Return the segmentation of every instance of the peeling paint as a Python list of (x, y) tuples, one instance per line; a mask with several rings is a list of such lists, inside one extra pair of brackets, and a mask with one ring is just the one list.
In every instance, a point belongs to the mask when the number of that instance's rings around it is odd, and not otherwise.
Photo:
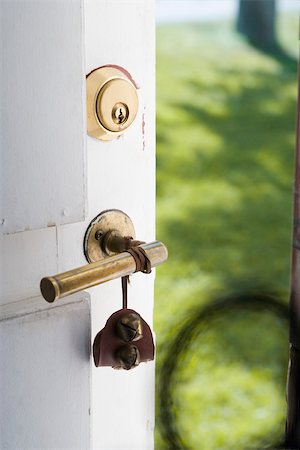
[(146, 146), (145, 139), (145, 113), (146, 107), (144, 107), (144, 111), (142, 115), (142, 139), (143, 147), (143, 151), (145, 151), (145, 144)]

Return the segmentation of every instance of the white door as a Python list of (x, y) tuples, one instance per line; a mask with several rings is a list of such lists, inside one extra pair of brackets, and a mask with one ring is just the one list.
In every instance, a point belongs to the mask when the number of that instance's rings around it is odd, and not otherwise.
[[(0, 293), (1, 341), (0, 398), (1, 420), (0, 449), (63, 449), (144, 450), (153, 448), (154, 410), (154, 362), (144, 363), (129, 372), (94, 366), (91, 356), (91, 345), (95, 336), (105, 324), (108, 317), (122, 306), (121, 280), (115, 280), (49, 304), (40, 296), (39, 283), (42, 277), (59, 273), (86, 264), (83, 249), (84, 236), (89, 222), (103, 210), (118, 209), (129, 215), (134, 224), (137, 238), (151, 243), (155, 237), (155, 89), (154, 0), (0, 0), (1, 25), (0, 132), (1, 158), (1, 289)], [(138, 87), (139, 107), (137, 117), (131, 127), (119, 138), (106, 143), (86, 135), (86, 74), (104, 65), (113, 65), (126, 69)], [(148, 323), (152, 326), (154, 271), (150, 275), (134, 274), (129, 291), (129, 307), (138, 311)]]

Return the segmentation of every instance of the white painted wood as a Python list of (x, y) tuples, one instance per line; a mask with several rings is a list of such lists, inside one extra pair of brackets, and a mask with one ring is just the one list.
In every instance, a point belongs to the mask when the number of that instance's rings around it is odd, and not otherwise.
[(82, 450), (90, 448), (90, 366), (89, 350), (90, 338), (89, 332), (90, 316), (90, 308), (87, 300), (77, 298), (76, 302), (38, 312), (32, 312), (16, 317), (7, 317), (0, 322), (0, 343), (1, 355), (0, 370), (1, 374), (0, 391), (0, 414), (1, 420), (0, 449), (59, 449)]
[(27, 298), (40, 295), (39, 286), (40, 279), (46, 274), (56, 273), (58, 269), (57, 244), (57, 232), (55, 227), (40, 230), (1, 236), (0, 241), (0, 305), (4, 305), (9, 303), (14, 302)]
[[(154, 362), (143, 364), (132, 371), (126, 372), (90, 366), (88, 379), (92, 376), (91, 397), (87, 396), (90, 409), (89, 421), (82, 413), (83, 396), (79, 381), (86, 377), (88, 361), (81, 357), (80, 345), (86, 345), (88, 334), (92, 337), (90, 343), (112, 313), (121, 307), (121, 288), (118, 280), (90, 289), (91, 303), (91, 317), (88, 322), (86, 309), (77, 310), (77, 302), (81, 303), (81, 294), (65, 298), (55, 305), (48, 305), (39, 296), (39, 280), (41, 276), (50, 275), (85, 264), (82, 247), (84, 234), (90, 221), (103, 210), (113, 208), (121, 209), (131, 217), (135, 225), (137, 238), (147, 241), (155, 240), (155, 46), (154, 0), (85, 0), (85, 74), (104, 64), (114, 64), (122, 66), (130, 72), (139, 87), (138, 92), (140, 103), (137, 119), (131, 128), (119, 139), (106, 143), (87, 137), (87, 201), (89, 208), (85, 221), (69, 224), (59, 221), (60, 225), (42, 230), (27, 231), (2, 237), (1, 272), (2, 276), (0, 317), (9, 329), (4, 335), (5, 351), (9, 352), (9, 364), (2, 367), (0, 386), (4, 392), (5, 408), (9, 408), (9, 416), (5, 418), (4, 448), (28, 450), (34, 448), (41, 450), (52, 444), (52, 449), (77, 448), (99, 450), (153, 450), (154, 406)], [(139, 312), (148, 323), (152, 326), (154, 271), (151, 275), (133, 274), (129, 294), (129, 306)], [(41, 1), (17, 0), (9, 5), (26, 4), (31, 5), (32, 23), (35, 16), (40, 22), (42, 5), (54, 5), (57, 9), (59, 27), (71, 20), (79, 0)], [(68, 198), (80, 206), (82, 197), (76, 193), (78, 178), (74, 168), (65, 173), (64, 186), (72, 192)], [(24, 190), (30, 190), (35, 184), (35, 178), (27, 174), (32, 170), (36, 173), (39, 165), (30, 166), (23, 161)], [(75, 51), (83, 57), (79, 41), (83, 38), (82, 34), (65, 55), (64, 71), (72, 61)], [(56, 365), (50, 369), (60, 386), (52, 390), (45, 362), (56, 358)], [(23, 195), (22, 215), (30, 217), (29, 211), (37, 198)], [(34, 122), (27, 119), (34, 148), (38, 148), (42, 136), (34, 129)], [(57, 192), (52, 188), (50, 177), (44, 176), (44, 182), (52, 192), (52, 204), (47, 207), (51, 214), (55, 209)], [(37, 410), (37, 393), (41, 399), (44, 386), (49, 389), (47, 400), (51, 397), (51, 411), (42, 400)], [(49, 425), (48, 414), (62, 416), (60, 408), (64, 415), (64, 422), (54, 419), (52, 431), (54, 436), (48, 438)], [(58, 347), (49, 347), (39, 364), (43, 340), (60, 343)], [(20, 414), (24, 404), (24, 395), (33, 399), (28, 414)], [(38, 53), (39, 41), (35, 40), (32, 45), (36, 59), (44, 58), (42, 52)], [(81, 78), (81, 92), (86, 88), (79, 63), (75, 70)], [(85, 129), (76, 135), (76, 146), (86, 138)], [(21, 382), (19, 361), (20, 357), (26, 384)], [(64, 39), (72, 40), (64, 34), (55, 47), (64, 46)], [(118, 33), (126, 27), (126, 38), (117, 39)], [(56, 91), (50, 79), (49, 91), (54, 97)], [(62, 354), (72, 354), (72, 361), (63, 360)], [(64, 135), (57, 136), (56, 142), (64, 142)], [(51, 53), (49, 42), (45, 47), (45, 54)], [(79, 103), (74, 100), (77, 120)], [(59, 124), (54, 122), (55, 133), (59, 133)], [(80, 440), (76, 443), (72, 436), (76, 427), (75, 434)], [(90, 429), (90, 444), (85, 444)], [(29, 327), (26, 317), (34, 319)], [(80, 107), (83, 114), (86, 106), (81, 103)], [(16, 401), (21, 398), (21, 410)], [(32, 430), (34, 422), (34, 432), (30, 434), (25, 430)], [(16, 354), (11, 350), (14, 346), (18, 349)], [(69, 12), (71, 19), (67, 19), (66, 8)], [(62, 423), (66, 434), (62, 436)], [(22, 21), (18, 15), (15, 23)], [(14, 177), (18, 173), (11, 169)], [(80, 393), (77, 401), (76, 390)], [(54, 20), (54, 12), (49, 19)], [(64, 384), (67, 378), (70, 385)], [(85, 318), (80, 320), (81, 312)], [(39, 379), (44, 380), (41, 387)]]
[[(84, 149), (85, 141), (85, 69), (83, 65), (83, 5), (81, 0), (30, 0), (0, 1), (0, 65), (0, 144), (1, 156), (0, 201), (1, 219), (0, 256), (0, 354), (1, 358), (0, 379), (0, 448), (25, 450), (38, 449), (90, 449), (91, 427), (90, 396), (91, 365), (90, 352), (91, 321), (89, 304), (85, 293), (67, 298), (61, 304), (49, 305), (39, 296), (40, 277), (58, 272), (59, 263), (57, 229), (54, 225), (84, 219), (86, 196), (85, 182), (86, 174)], [(71, 260), (74, 252), (71, 248), (69, 256)], [(72, 247), (81, 246), (80, 242)]]
[[(122, 66), (129, 71), (139, 87), (138, 93), (140, 102), (138, 115), (134, 124), (120, 139), (106, 143), (88, 137), (87, 144), (88, 166), (89, 216), (90, 220), (102, 210), (113, 208), (121, 209), (131, 217), (135, 225), (137, 238), (150, 242), (155, 236), (155, 41), (154, 0), (124, 0), (87, 0), (85, 9), (86, 51), (86, 72), (105, 64), (114, 64)], [(94, 425), (92, 432), (94, 450), (153, 450), (154, 408), (154, 363), (146, 363), (127, 373), (107, 368), (93, 368), (92, 412)], [(92, 337), (98, 332), (112, 313), (121, 307), (121, 296), (120, 279), (90, 290), (92, 311)], [(154, 274), (150, 275), (137, 274), (132, 276), (132, 282), (129, 291), (129, 306), (136, 309), (148, 323), (152, 324)], [(59, 245), (70, 248), (71, 239), (66, 236), (67, 227), (60, 227), (58, 234)]]
[(1, 69), (0, 96), (1, 100), (0, 121), (0, 161), (1, 173), (0, 234), (13, 233), (83, 220), (85, 215), (85, 158), (84, 154), (85, 138), (85, 78), (83, 56), (83, 31), (82, 0), (5, 0), (0, 2), (0, 53)]

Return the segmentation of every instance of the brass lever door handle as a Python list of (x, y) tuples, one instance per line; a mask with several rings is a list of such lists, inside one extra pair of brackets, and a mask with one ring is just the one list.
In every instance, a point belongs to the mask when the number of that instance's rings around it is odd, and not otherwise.
[(117, 278), (126, 276), (143, 269), (138, 268), (138, 263), (134, 256), (135, 252), (130, 249), (138, 251), (139, 246), (144, 251), (146, 256), (152, 267), (162, 264), (168, 257), (167, 249), (163, 243), (156, 241), (147, 244), (143, 242), (134, 239), (135, 233), (134, 227), (130, 218), (123, 212), (119, 210), (107, 210), (99, 214), (88, 226), (84, 239), (84, 253), (89, 264), (56, 275), (43, 278), (40, 283), (40, 287), (42, 295), (46, 301), (53, 302), (63, 297)]
[[(117, 278), (126, 276), (135, 272), (136, 268), (136, 264), (132, 255), (125, 251), (120, 253), (66, 272), (52, 276), (46, 277), (41, 280), (40, 286), (42, 295), (46, 301), (53, 302), (66, 296)], [(157, 240), (153, 242), (141, 245), (150, 261), (152, 267), (160, 265), (167, 259), (168, 255), (167, 249), (165, 245)]]

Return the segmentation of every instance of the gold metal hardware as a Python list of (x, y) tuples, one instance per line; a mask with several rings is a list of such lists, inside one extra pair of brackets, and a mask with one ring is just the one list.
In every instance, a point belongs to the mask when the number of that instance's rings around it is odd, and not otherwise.
[(137, 90), (134, 84), (124, 71), (115, 67), (111, 67), (107, 66), (96, 69), (88, 75), (86, 80), (87, 86), (87, 126), (89, 135), (98, 139), (106, 141), (112, 140), (125, 132), (133, 122), (137, 114), (138, 108), (138, 101)]
[(118, 369), (122, 369), (129, 370), (139, 365), (140, 361), (140, 355), (139, 351), (137, 347), (129, 344), (126, 344), (117, 350), (117, 355), (116, 355), (119, 362), (119, 366), (116, 366), (113, 368)]
[[(135, 272), (136, 268), (136, 264), (133, 256), (126, 252), (123, 252), (69, 271), (53, 276), (48, 277), (41, 279), (41, 292), (45, 300), (49, 302), (53, 302), (58, 299), (74, 293), (111, 280), (129, 275)], [(163, 243), (156, 241), (151, 243), (140, 245), (145, 251), (153, 267), (160, 265), (167, 259), (168, 254), (167, 249)]]
[[(128, 238), (135, 239), (135, 231), (134, 226), (129, 216), (120, 210), (112, 209), (103, 212), (93, 219), (89, 225), (84, 240), (84, 253), (88, 262), (92, 263), (125, 250), (126, 250), (125, 245), (121, 246), (121, 240)], [(120, 235), (122, 237), (119, 240), (119, 245), (116, 241)], [(139, 241), (135, 241), (137, 246)]]
[(96, 240), (99, 236), (99, 242), (100, 246), (104, 252), (108, 255), (110, 255), (124, 251), (137, 246), (141, 244), (146, 243), (145, 242), (132, 239), (132, 237), (128, 236), (123, 236), (117, 231), (113, 230), (106, 233), (100, 236), (96, 232)]
[(122, 103), (117, 103), (114, 107), (112, 112), (112, 116), (113, 120), (116, 124), (121, 124), (125, 123), (128, 118), (129, 114), (128, 106)]
[(119, 337), (126, 342), (135, 341), (139, 340), (143, 337), (142, 330), (142, 323), (139, 315), (135, 313), (131, 312), (124, 315), (118, 320), (116, 327), (116, 331)]
[[(125, 251), (138, 246), (145, 250), (152, 267), (162, 264), (167, 259), (168, 255), (167, 249), (161, 242), (157, 241), (147, 244), (141, 241), (134, 240), (135, 232), (133, 224), (130, 218), (123, 212), (119, 210), (108, 210), (101, 213), (89, 224), (84, 240), (84, 253), (89, 264), (57, 275), (43, 278), (40, 285), (43, 297), (49, 302), (53, 302), (58, 299), (74, 293), (111, 280), (129, 275), (135, 272), (137, 268), (137, 264), (133, 255)], [(137, 318), (130, 315), (126, 318), (122, 317), (122, 322), (118, 326), (119, 332), (127, 334), (128, 337), (134, 333), (135, 338), (130, 340), (136, 340), (143, 334), (139, 327)], [(131, 339), (125, 339), (126, 342)]]

